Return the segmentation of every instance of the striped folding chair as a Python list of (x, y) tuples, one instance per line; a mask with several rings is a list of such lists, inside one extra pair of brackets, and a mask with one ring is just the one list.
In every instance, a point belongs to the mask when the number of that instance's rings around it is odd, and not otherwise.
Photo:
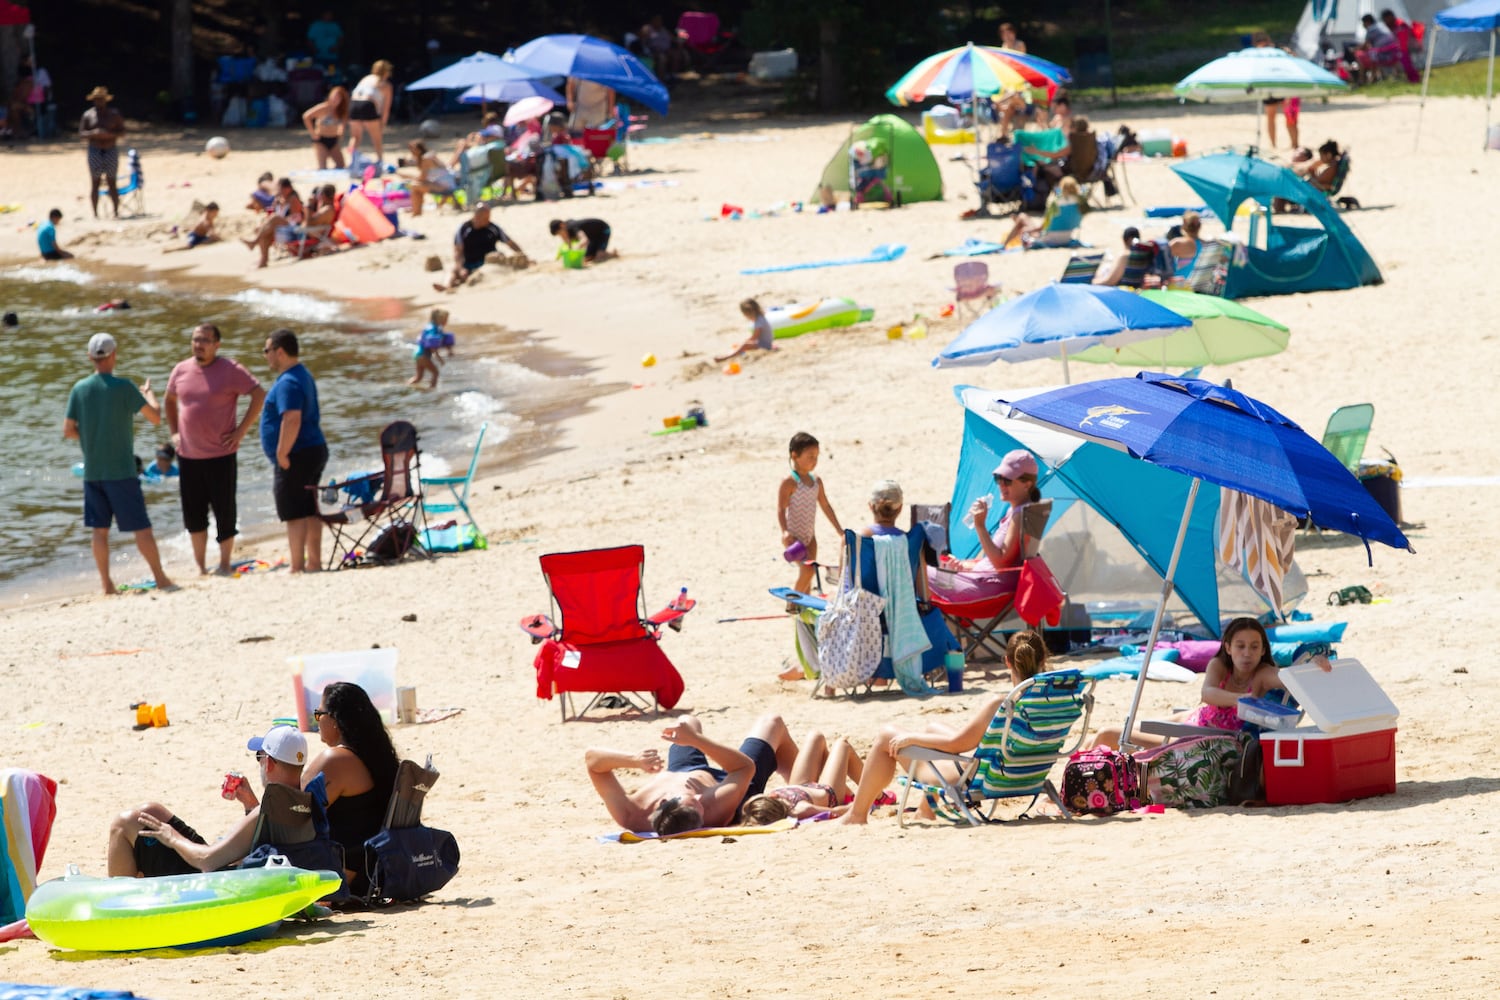
[(1059, 280), (1060, 283), (1075, 283), (1088, 284), (1092, 282), (1103, 259), (1104, 254), (1076, 255), (1071, 256)]
[[(910, 775), (899, 780), (904, 785), (899, 816), (904, 826), (906, 801), (913, 789), (922, 793), (937, 814), (956, 823), (979, 825), (993, 821), (993, 811), (1000, 798), (1031, 796), (1027, 812), (1045, 792), (1066, 817), (1072, 818), (1049, 775), (1054, 765), (1079, 749), (1086, 735), (1093, 706), (1093, 680), (1077, 670), (1060, 670), (1036, 675), (1016, 686), (1004, 699), (976, 749), (970, 755), (954, 754), (916, 745), (905, 747), (901, 756), (908, 758)], [(958, 772), (955, 776), (936, 766), (945, 762)], [(982, 808), (989, 801), (988, 815)]]

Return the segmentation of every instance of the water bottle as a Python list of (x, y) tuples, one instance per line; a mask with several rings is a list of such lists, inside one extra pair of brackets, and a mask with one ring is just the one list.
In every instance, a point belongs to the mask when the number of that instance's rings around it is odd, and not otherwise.
[(671, 605), (674, 610), (685, 610), (688, 606), (687, 589), (684, 585)]
[(970, 506), (961, 519), (964, 526), (972, 530), (975, 526), (976, 520), (974, 503)]
[(331, 478), (328, 485), (321, 492), (321, 501), (326, 506), (336, 506), (338, 499), (337, 480)]

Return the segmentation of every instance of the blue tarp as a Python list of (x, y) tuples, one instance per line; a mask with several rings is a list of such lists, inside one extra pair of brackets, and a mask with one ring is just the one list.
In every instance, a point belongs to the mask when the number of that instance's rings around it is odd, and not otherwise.
[(1500, 0), (1468, 0), (1470, 1), (1435, 13), (1434, 20), (1436, 25), (1448, 31), (1473, 32), (1495, 30), (1500, 27)]
[(1300, 204), (1322, 228), (1278, 224), (1256, 217), (1246, 244), (1229, 264), (1223, 294), (1227, 298), (1358, 287), (1383, 281), (1379, 268), (1327, 198), (1294, 172), (1256, 157), (1219, 152), (1171, 166), (1219, 219), (1234, 221), (1236, 208), (1248, 199), (1268, 206), (1276, 197)]

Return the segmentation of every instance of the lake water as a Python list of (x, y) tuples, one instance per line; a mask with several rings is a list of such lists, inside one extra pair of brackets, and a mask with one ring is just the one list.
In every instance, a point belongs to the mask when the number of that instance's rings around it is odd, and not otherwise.
[[(0, 469), (0, 545), (0, 604), (10, 604), (96, 577), (82, 516), (82, 486), (71, 467), (82, 458), (77, 444), (60, 436), (69, 389), (92, 370), (85, 353), (92, 333), (110, 332), (119, 344), (118, 375), (137, 383), (149, 377), (160, 399), (173, 366), (188, 355), (190, 329), (202, 321), (215, 322), (224, 334), (221, 353), (242, 363), (268, 388), (273, 378), (260, 353), (267, 333), (286, 325), (298, 334), (303, 359), (318, 381), (323, 429), (330, 445), (329, 476), (380, 468), (378, 433), (392, 419), (409, 419), (419, 428), (424, 476), (466, 468), (480, 424), (489, 422), (483, 453), (487, 465), (520, 454), (534, 456), (546, 450), (556, 414), (578, 406), (588, 395), (574, 365), (502, 330), (466, 328), (455, 309), (456, 348), (436, 391), (419, 391), (404, 385), (412, 373), (411, 344), (420, 325), (400, 299), (336, 302), (299, 294), (205, 282), (142, 283), (123, 273), (100, 275), (69, 263), (0, 267), (0, 310), (18, 313), (20, 327), (0, 327), (0, 411), (6, 426), (7, 453)], [(270, 467), (252, 429), (239, 452), (239, 517), (242, 536), (275, 529)], [(145, 486), (148, 507), (169, 573), (187, 577), (193, 565), (174, 483)], [(131, 580), (145, 570), (127, 536), (113, 539), (117, 581)], [(134, 452), (148, 463), (169, 434), (137, 417)], [(98, 304), (125, 298), (133, 308), (97, 312)]]

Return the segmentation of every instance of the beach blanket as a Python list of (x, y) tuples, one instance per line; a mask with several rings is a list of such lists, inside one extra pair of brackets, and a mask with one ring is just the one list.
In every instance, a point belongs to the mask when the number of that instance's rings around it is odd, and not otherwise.
[(994, 242), (971, 237), (963, 241), (959, 246), (942, 251), (942, 256), (977, 256), (1005, 252), (1005, 247), (1001, 244)]
[(786, 832), (795, 828), (799, 821), (789, 817), (763, 826), (745, 826), (707, 827), (664, 836), (651, 832), (622, 832), (599, 835), (596, 839), (599, 843), (633, 844), (649, 841), (735, 836)]
[(781, 272), (894, 261), (901, 257), (907, 248), (904, 244), (883, 244), (874, 248), (870, 253), (865, 256), (743, 269), (739, 273), (746, 275)]
[(48, 986), (0, 982), (0, 997), (4, 1000), (128, 1000), (132, 998), (145, 999), (134, 992), (126, 990), (95, 989), (83, 987)]
[(904, 535), (877, 535), (872, 540), (874, 544), (874, 559), (879, 589), (885, 600), (885, 614), (887, 627), (886, 652), (892, 662), (897, 681), (905, 693), (913, 695), (927, 694), (922, 668), (922, 654), (932, 647), (917, 608), (907, 540)]
[(3, 839), (0, 843), (0, 941), (31, 935), (24, 922), (26, 902), (34, 890), (56, 812), (56, 782), (38, 773), (17, 768), (0, 769), (0, 818), (3, 822)]
[(487, 541), (472, 524), (459, 525), (454, 521), (446, 525), (425, 529), (420, 535), (421, 545), (429, 552), (455, 552), (472, 549), (484, 549), (488, 547)]

